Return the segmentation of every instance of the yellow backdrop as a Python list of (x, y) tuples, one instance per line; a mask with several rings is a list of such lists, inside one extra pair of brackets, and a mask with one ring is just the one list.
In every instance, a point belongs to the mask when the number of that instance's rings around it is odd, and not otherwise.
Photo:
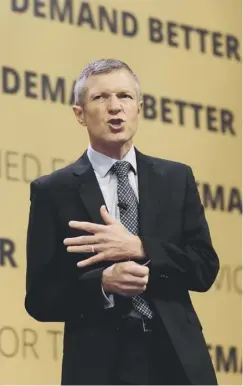
[(134, 143), (145, 153), (184, 162), (192, 166), (210, 226), (215, 247), (220, 256), (221, 270), (214, 287), (207, 294), (191, 294), (201, 320), (220, 384), (241, 384), (241, 190), (241, 51), (241, 0), (235, 0), (163, 0), (94, 0), (90, 1), (70, 0), (11, 0), (0, 3), (0, 85), (1, 89), (0, 116), (0, 277), (1, 303), (0, 328), (0, 384), (47, 384), (60, 383), (63, 324), (38, 323), (31, 319), (24, 310), (25, 276), (25, 242), (29, 205), (29, 182), (40, 175), (61, 167), (78, 158), (88, 145), (88, 137), (84, 129), (76, 123), (70, 107), (74, 80), (87, 62), (102, 57), (116, 57), (128, 62), (141, 79), (144, 96), (144, 114)]

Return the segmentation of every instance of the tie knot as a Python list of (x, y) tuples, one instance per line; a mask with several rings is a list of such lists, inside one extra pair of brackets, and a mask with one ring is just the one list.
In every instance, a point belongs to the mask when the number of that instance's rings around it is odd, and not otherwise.
[(126, 161), (118, 161), (112, 166), (111, 171), (112, 171), (116, 174), (118, 179), (121, 179), (128, 176), (128, 173), (131, 168), (132, 167), (130, 163)]

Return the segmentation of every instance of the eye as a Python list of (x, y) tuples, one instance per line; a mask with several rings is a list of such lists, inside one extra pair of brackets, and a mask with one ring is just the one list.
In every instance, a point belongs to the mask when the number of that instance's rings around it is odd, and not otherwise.
[(99, 95), (96, 95), (93, 99), (93, 100), (97, 100), (101, 98), (103, 96)]
[(134, 98), (130, 95), (125, 93), (123, 93), (118, 96), (121, 98), (126, 98), (124, 99), (128, 98), (132, 99)]

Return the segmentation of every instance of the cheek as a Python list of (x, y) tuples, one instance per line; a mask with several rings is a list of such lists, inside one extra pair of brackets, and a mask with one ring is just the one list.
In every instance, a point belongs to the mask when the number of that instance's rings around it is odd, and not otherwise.
[(130, 105), (124, 106), (124, 109), (127, 115), (130, 119), (132, 119), (136, 120), (138, 118), (139, 114), (139, 112), (137, 104), (132, 104)]
[(136, 124), (138, 122), (139, 116), (138, 112), (133, 110), (132, 110), (130, 111), (129, 111), (127, 115), (128, 117), (129, 122), (132, 124)]
[(91, 111), (93, 112), (89, 112), (88, 117), (87, 115), (87, 120), (92, 124), (99, 124), (103, 122), (104, 120), (104, 112), (102, 108), (96, 108)]

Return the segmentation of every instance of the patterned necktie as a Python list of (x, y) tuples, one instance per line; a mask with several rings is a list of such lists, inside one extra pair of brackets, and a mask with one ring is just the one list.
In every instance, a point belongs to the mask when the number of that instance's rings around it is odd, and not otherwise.
[[(120, 220), (123, 225), (128, 229), (128, 231), (136, 235), (138, 234), (139, 225), (139, 221), (138, 202), (135, 194), (129, 182), (128, 173), (131, 168), (131, 164), (126, 161), (117, 161), (110, 170), (116, 174), (118, 180), (117, 189), (118, 202), (121, 204), (119, 208), (120, 210)], [(146, 317), (150, 319), (153, 317), (153, 313), (149, 306), (148, 302), (140, 295), (132, 297), (132, 307), (141, 314)]]

